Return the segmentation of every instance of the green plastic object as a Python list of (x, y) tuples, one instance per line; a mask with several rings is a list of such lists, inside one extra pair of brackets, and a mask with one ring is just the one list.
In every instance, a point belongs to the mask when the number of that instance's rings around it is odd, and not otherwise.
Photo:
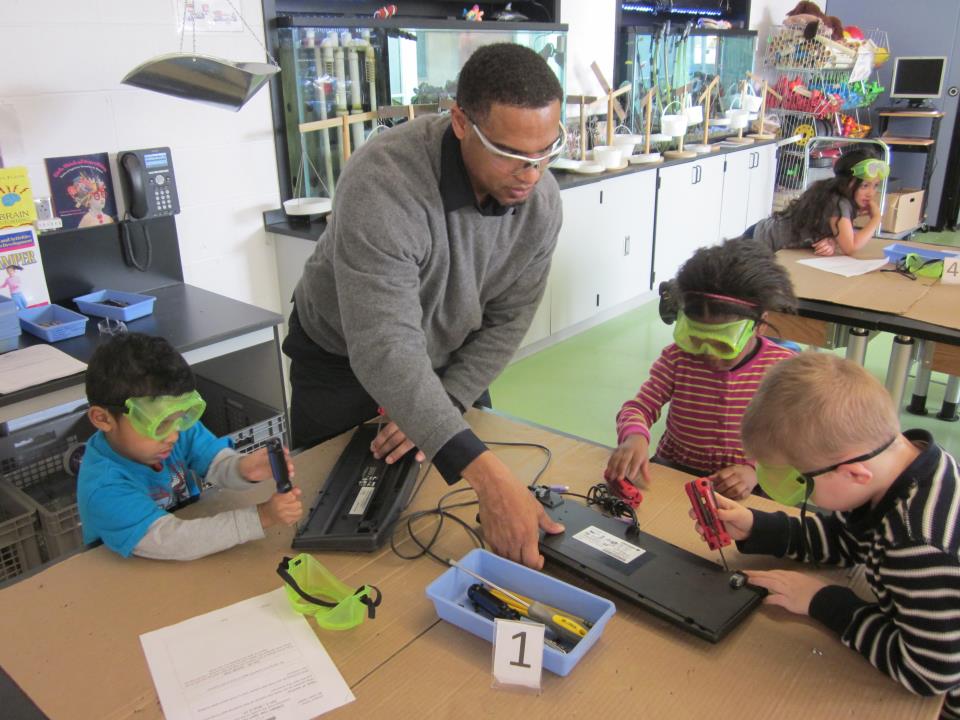
[(366, 616), (375, 619), (375, 611), (382, 599), (380, 591), (374, 586), (366, 585), (354, 590), (339, 580), (309, 553), (302, 553), (293, 558), (284, 557), (276, 570), (285, 583), (284, 588), (294, 610), (302, 614), (312, 616), (319, 626), (331, 630), (346, 630), (361, 624)]

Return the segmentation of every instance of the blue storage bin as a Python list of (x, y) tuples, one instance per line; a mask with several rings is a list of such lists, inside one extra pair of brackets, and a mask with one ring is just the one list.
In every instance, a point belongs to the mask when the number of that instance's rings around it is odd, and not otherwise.
[[(101, 290), (72, 299), (77, 306), (83, 314), (109, 318), (114, 320), (127, 321), (134, 320), (152, 313), (156, 298), (153, 296), (109, 290)], [(128, 304), (126, 306), (117, 307), (103, 303), (109, 300)]]
[(958, 256), (958, 252), (943, 252), (922, 248), (918, 248), (896, 243), (884, 247), (883, 251), (889, 262), (895, 264), (909, 253), (913, 253), (928, 260), (935, 259), (944, 259)]
[(16, 304), (11, 298), (0, 295), (0, 337), (20, 336), (20, 324), (17, 316), (18, 310)]
[[(19, 312), (19, 321), (22, 329), (48, 342), (53, 342), (85, 334), (88, 317), (51, 303), (51, 305), (26, 309)], [(45, 326), (49, 323), (57, 323), (51, 326)]]
[[(458, 562), (464, 567), (512, 592), (535, 599), (545, 604), (593, 623), (587, 634), (566, 654), (549, 647), (544, 648), (543, 667), (558, 675), (566, 676), (596, 642), (616, 608), (611, 601), (481, 549), (473, 549)], [(494, 622), (476, 612), (467, 596), (468, 587), (480, 581), (452, 566), (426, 588), (426, 594), (433, 602), (440, 618), (491, 642), (494, 637)]]

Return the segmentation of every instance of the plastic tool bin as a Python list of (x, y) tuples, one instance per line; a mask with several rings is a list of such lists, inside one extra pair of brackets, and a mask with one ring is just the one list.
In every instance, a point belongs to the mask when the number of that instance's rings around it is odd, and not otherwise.
[(960, 253), (954, 252), (944, 252), (932, 250), (924, 248), (918, 248), (895, 243), (884, 247), (883, 251), (885, 256), (891, 263), (895, 264), (902, 259), (909, 253), (915, 254), (927, 260), (931, 260), (944, 259), (958, 257)]
[(10, 298), (0, 295), (0, 353), (7, 352), (18, 348), (21, 329), (17, 313), (17, 308), (15, 302)]
[[(152, 313), (156, 298), (153, 296), (109, 290), (100, 290), (88, 294), (73, 298), (73, 302), (77, 305), (79, 311), (87, 315), (97, 316), (126, 322), (140, 318)], [(110, 302), (124, 304), (119, 307), (105, 303)]]
[(57, 305), (48, 305), (40, 307), (24, 309), (19, 312), (19, 319), (20, 327), (27, 332), (40, 338), (47, 342), (54, 342), (82, 335), (85, 333), (88, 317)]
[[(597, 641), (608, 621), (617, 610), (612, 602), (574, 586), (495, 555), (483, 549), (473, 549), (458, 562), (462, 566), (514, 593), (535, 599), (542, 603), (594, 623), (586, 635), (568, 653), (562, 653), (548, 646), (544, 648), (543, 667), (558, 675), (566, 676)], [(467, 595), (468, 587), (480, 581), (455, 567), (451, 567), (426, 588), (426, 594), (433, 602), (440, 618), (491, 642), (494, 637), (494, 622), (475, 611)]]

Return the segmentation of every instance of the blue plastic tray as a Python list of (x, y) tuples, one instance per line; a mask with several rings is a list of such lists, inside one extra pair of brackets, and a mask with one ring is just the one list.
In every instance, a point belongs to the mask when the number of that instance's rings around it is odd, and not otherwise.
[(895, 243), (885, 247), (883, 251), (885, 255), (890, 262), (895, 264), (909, 253), (913, 253), (927, 259), (944, 259), (958, 256), (958, 252), (943, 252), (920, 248)]
[[(100, 290), (89, 294), (73, 298), (73, 302), (77, 305), (78, 309), (84, 314), (109, 318), (114, 320), (129, 321), (151, 314), (153, 309), (156, 298), (153, 296), (109, 290)], [(106, 300), (111, 300), (128, 303), (125, 307), (116, 307), (102, 303)]]
[(17, 315), (17, 308), (15, 302), (10, 298), (0, 294), (0, 337), (4, 337), (19, 336), (21, 331)]
[[(612, 602), (569, 584), (500, 557), (482, 549), (475, 549), (465, 555), (460, 564), (492, 582), (518, 594), (537, 599), (541, 602), (592, 622), (593, 626), (571, 651), (565, 654), (548, 647), (544, 648), (543, 667), (558, 675), (566, 676), (596, 642), (616, 608)], [(475, 612), (466, 594), (469, 586), (479, 581), (456, 568), (450, 568), (426, 588), (426, 594), (433, 601), (439, 617), (491, 642), (494, 637), (494, 622)]]
[[(51, 305), (26, 309), (19, 312), (19, 321), (22, 329), (48, 342), (53, 342), (85, 334), (88, 317), (51, 303)], [(49, 327), (42, 324), (53, 322), (59, 323)]]

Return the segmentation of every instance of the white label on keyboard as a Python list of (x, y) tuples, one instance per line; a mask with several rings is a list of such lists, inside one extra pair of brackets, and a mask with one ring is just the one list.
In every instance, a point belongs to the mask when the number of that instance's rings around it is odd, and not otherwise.
[(361, 487), (355, 500), (348, 514), (351, 515), (363, 515), (375, 491), (375, 485), (369, 486), (370, 485)]
[(577, 533), (572, 537), (595, 549), (626, 564), (631, 562), (645, 553), (645, 550), (594, 526), (590, 526)]

